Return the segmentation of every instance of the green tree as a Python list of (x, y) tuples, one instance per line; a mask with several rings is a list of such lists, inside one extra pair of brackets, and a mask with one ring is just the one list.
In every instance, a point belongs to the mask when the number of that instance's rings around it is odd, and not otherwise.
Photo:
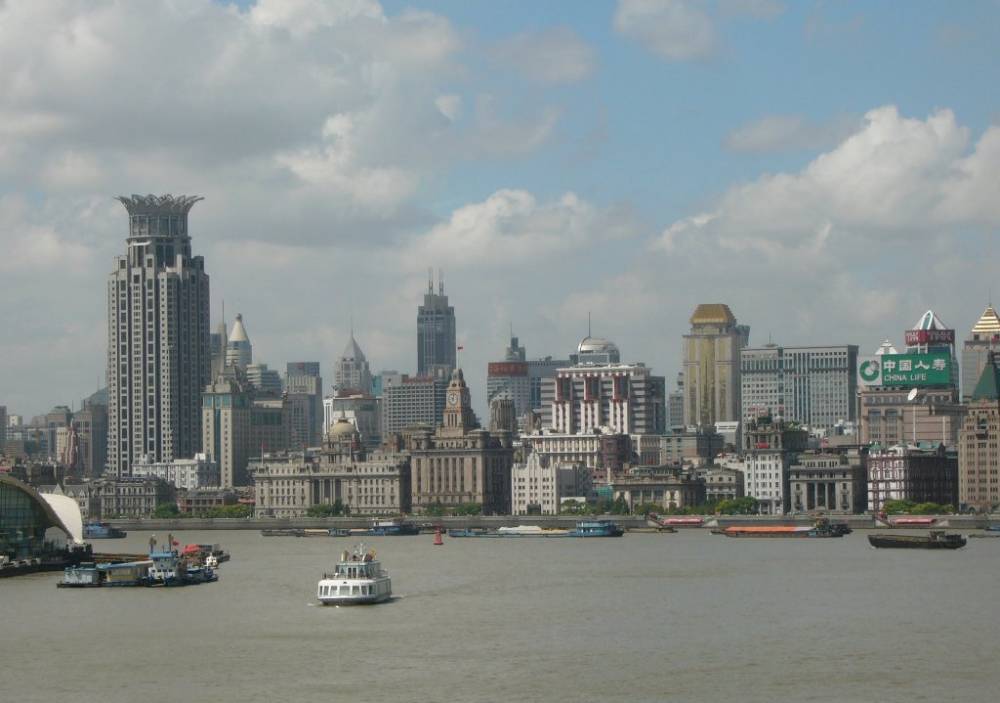
[(740, 498), (723, 500), (718, 503), (716, 507), (716, 511), (722, 514), (738, 514), (743, 515), (756, 514), (759, 510), (759, 500), (750, 496), (745, 496)]
[(614, 501), (611, 506), (610, 514), (621, 515), (626, 515), (630, 513), (628, 505), (623, 496), (619, 495)]
[(320, 518), (342, 516), (348, 514), (347, 508), (343, 503), (341, 499), (336, 499), (332, 505), (328, 504), (323, 504), (310, 506), (306, 512), (307, 517), (315, 517)]
[(176, 503), (162, 503), (156, 507), (152, 515), (152, 517), (160, 519), (168, 519), (180, 517), (180, 512)]
[(252, 512), (251, 506), (243, 504), (230, 505), (211, 508), (200, 513), (198, 517), (213, 518), (246, 518), (251, 516)]
[(443, 505), (439, 500), (426, 506), (424, 512), (425, 515), (435, 517), (440, 517), (445, 515), (446, 511)]
[(883, 505), (883, 511), (887, 514), (910, 514), (916, 506), (913, 501), (907, 500), (888, 500)]
[(482, 505), (479, 503), (461, 503), (452, 508), (452, 515), (467, 515), (469, 516), (482, 514)]

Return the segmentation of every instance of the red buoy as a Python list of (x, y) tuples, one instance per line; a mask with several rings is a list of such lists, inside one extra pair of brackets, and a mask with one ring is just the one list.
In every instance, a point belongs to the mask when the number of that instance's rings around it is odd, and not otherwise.
[(443, 544), (442, 536), (442, 532), (440, 527), (436, 527), (435, 532), (435, 536), (433, 544), (436, 546), (442, 546)]

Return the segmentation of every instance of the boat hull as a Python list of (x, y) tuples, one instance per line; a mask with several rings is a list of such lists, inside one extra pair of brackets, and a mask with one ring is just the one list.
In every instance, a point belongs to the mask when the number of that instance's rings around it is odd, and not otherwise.
[(869, 535), (868, 539), (871, 546), (877, 548), (910, 549), (958, 549), (966, 546), (966, 539), (958, 535), (949, 535), (945, 538), (939, 539), (929, 536), (897, 535)]
[(320, 604), (326, 606), (332, 605), (336, 606), (357, 605), (372, 605), (388, 601), (391, 597), (391, 592), (384, 594), (375, 596), (355, 597), (331, 597), (319, 598)]

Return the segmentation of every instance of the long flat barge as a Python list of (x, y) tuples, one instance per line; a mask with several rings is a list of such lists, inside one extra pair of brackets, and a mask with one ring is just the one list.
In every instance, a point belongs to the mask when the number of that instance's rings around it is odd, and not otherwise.
[(490, 530), (483, 528), (449, 529), (447, 533), (449, 537), (462, 538), (578, 538), (622, 537), (625, 531), (612, 520), (590, 520), (578, 522), (573, 530), (559, 529), (546, 529), (536, 525), (532, 525), (512, 527), (500, 527), (495, 530)]

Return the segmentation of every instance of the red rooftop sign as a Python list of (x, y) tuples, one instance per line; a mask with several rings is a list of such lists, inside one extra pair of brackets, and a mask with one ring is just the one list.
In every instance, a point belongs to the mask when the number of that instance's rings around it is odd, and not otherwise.
[(528, 366), (526, 362), (490, 362), (488, 365), (488, 376), (528, 376)]
[(948, 329), (931, 329), (927, 330), (909, 330), (905, 332), (905, 343), (909, 346), (913, 346), (933, 344), (954, 344), (954, 330)]

